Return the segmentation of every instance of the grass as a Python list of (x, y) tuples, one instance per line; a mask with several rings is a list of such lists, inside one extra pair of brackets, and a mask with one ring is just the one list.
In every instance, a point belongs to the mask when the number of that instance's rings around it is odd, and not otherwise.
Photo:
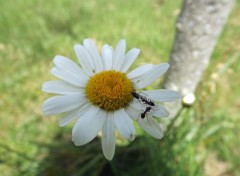
[(80, 42), (87, 37), (93, 38), (99, 46), (105, 43), (115, 45), (121, 37), (126, 39), (128, 48), (137, 47), (141, 49), (141, 54), (134, 66), (150, 62), (154, 64), (167, 61), (173, 41), (175, 20), (180, 9), (180, 2), (159, 0), (150, 1), (144, 0), (140, 3), (136, 0), (130, 2), (125, 0), (114, 2), (105, 0), (101, 1), (78, 1), (56, 0), (48, 1), (30, 0), (18, 1), (0, 1), (0, 68), (1, 72), (0, 81), (0, 170), (1, 175), (5, 176), (60, 175), (134, 175), (138, 174), (163, 175), (240, 175), (239, 149), (240, 123), (239, 107), (240, 103), (239, 79), (240, 63), (240, 34), (239, 30), (240, 20), (240, 1), (238, 0), (219, 40), (212, 57), (211, 61), (197, 90), (197, 101), (193, 107), (184, 109), (167, 134), (160, 142), (146, 135), (139, 137), (126, 147), (118, 146), (113, 161), (109, 162), (104, 159), (98, 139), (82, 147), (75, 147), (71, 141), (71, 125), (59, 129), (56, 117), (45, 118), (40, 109), (42, 102), (50, 96), (41, 92), (41, 83), (54, 78), (50, 76), (49, 71), (52, 66), (52, 58), (57, 54), (64, 55), (76, 60), (73, 50), (73, 45)]

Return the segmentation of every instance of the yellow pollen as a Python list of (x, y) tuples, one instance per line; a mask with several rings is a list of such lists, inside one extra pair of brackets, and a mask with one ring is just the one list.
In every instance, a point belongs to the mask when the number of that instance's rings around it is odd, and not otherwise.
[(115, 71), (104, 71), (99, 73), (98, 73), (91, 77), (86, 87), (86, 95), (89, 100), (94, 104), (107, 111), (112, 111), (125, 107), (132, 99), (133, 98), (131, 93), (134, 89), (133, 83), (127, 77), (124, 73), (119, 72)]

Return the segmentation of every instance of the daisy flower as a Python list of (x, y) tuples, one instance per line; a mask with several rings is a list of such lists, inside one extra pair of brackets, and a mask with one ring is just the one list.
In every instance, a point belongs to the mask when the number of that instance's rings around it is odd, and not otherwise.
[[(72, 130), (72, 140), (76, 146), (80, 146), (86, 144), (95, 138), (100, 131), (102, 132), (102, 148), (104, 156), (109, 160), (113, 158), (115, 151), (115, 131), (117, 130), (127, 140), (132, 141), (135, 137), (135, 129), (133, 124), (133, 120), (137, 121), (140, 126), (153, 137), (160, 139), (163, 137), (163, 130), (154, 117), (168, 117), (168, 112), (164, 107), (158, 104), (158, 102), (176, 101), (180, 96), (177, 92), (170, 90), (150, 90), (137, 93), (137, 90), (144, 88), (153, 82), (163, 74), (169, 68), (169, 64), (165, 63), (158, 65), (147, 64), (139, 67), (129, 72), (128, 70), (139, 54), (140, 50), (136, 48), (132, 49), (125, 54), (126, 48), (126, 44), (125, 40), (120, 40), (115, 49), (108, 45), (104, 45), (100, 54), (93, 41), (89, 39), (84, 39), (83, 45), (75, 44), (74, 49), (80, 65), (63, 56), (56, 56), (53, 61), (54, 65), (50, 73), (60, 80), (53, 80), (46, 82), (42, 85), (42, 91), (49, 93), (59, 94), (46, 100), (42, 106), (43, 113), (47, 116), (63, 113), (63, 116), (59, 118), (59, 125), (64, 126), (74, 120), (76, 120)], [(134, 98), (132, 94), (133, 92), (154, 102), (154, 106), (150, 106), (149, 110), (146, 110), (147, 104), (140, 99)]]

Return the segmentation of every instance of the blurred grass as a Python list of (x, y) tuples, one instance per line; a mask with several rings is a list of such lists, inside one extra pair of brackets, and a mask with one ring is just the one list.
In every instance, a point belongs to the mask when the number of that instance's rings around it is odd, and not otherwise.
[(49, 73), (52, 63), (52, 58), (57, 54), (64, 55), (76, 60), (73, 50), (73, 45), (80, 42), (87, 37), (93, 38), (100, 47), (104, 42), (115, 46), (119, 39), (123, 38), (127, 40), (128, 48), (137, 47), (141, 49), (141, 54), (134, 66), (150, 62), (155, 64), (161, 62), (165, 62), (169, 56), (174, 35), (174, 23), (180, 8), (180, 1), (155, 0), (151, 1), (144, 0), (140, 2), (136, 0), (130, 1), (123, 0), (114, 2), (105, 0), (100, 1), (88, 0), (72, 1), (62, 0), (42, 1), (38, 0), (12, 1), (6, 1), (0, 0), (0, 68), (1, 72), (0, 81), (0, 172), (2, 176), (63, 175), (134, 175), (138, 174), (155, 175), (240, 175), (239, 142), (240, 131), (239, 127), (240, 119), (239, 111), (240, 103), (239, 77), (240, 65), (240, 1), (237, 0), (233, 11), (225, 27), (214, 52), (209, 66), (197, 90), (197, 101), (194, 107), (183, 110), (180, 117), (173, 123), (174, 127), (169, 132), (160, 142), (147, 136), (139, 137), (127, 147), (117, 147), (115, 156), (112, 162), (106, 161), (102, 155), (99, 138), (89, 144), (82, 147), (75, 147), (71, 141), (71, 124), (63, 128), (58, 128), (57, 117), (45, 118), (40, 109), (42, 102), (49, 96), (41, 92), (41, 83), (53, 78)]

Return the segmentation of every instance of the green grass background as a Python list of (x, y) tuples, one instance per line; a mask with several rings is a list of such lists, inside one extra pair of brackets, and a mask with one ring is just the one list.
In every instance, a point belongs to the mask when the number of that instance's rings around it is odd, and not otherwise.
[[(76, 60), (73, 49), (74, 43), (80, 43), (87, 37), (93, 38), (99, 47), (106, 43), (115, 46), (120, 38), (126, 39), (128, 49), (135, 47), (141, 48), (141, 53), (134, 65), (135, 67), (146, 63), (158, 63), (167, 61), (171, 50), (175, 28), (175, 21), (181, 6), (181, 1), (169, 0), (131, 0), (112, 1), (56, 0), (47, 1), (35, 0), (0, 0), (0, 154), (0, 176), (29, 176), (36, 175), (43, 176), (86, 175), (154, 175), (194, 176), (209, 175), (240, 175), (240, 116), (239, 112), (240, 102), (240, 83), (239, 79), (240, 63), (240, 0), (236, 1), (234, 8), (217, 44), (208, 67), (200, 83), (196, 94), (197, 100), (194, 106), (183, 110), (178, 118), (172, 123), (172, 127), (160, 142), (146, 135), (140, 136), (130, 144), (126, 146), (119, 145), (116, 149), (115, 157), (110, 163), (103, 157), (99, 138), (82, 147), (75, 147), (71, 140), (71, 130), (72, 124), (62, 128), (58, 127), (57, 116), (49, 117), (44, 117), (41, 111), (41, 103), (50, 96), (41, 92), (41, 83), (54, 78), (48, 73), (52, 66), (52, 60), (55, 55), (63, 55)], [(157, 88), (159, 83), (155, 83), (152, 88)]]

